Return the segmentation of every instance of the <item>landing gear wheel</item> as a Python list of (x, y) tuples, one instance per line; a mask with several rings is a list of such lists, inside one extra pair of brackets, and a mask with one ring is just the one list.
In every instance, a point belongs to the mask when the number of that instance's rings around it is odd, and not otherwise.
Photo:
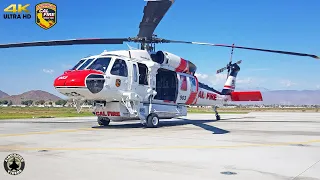
[(146, 120), (147, 122), (146, 121), (146, 126), (149, 128), (154, 128), (158, 127), (159, 123), (159, 118), (157, 114), (153, 113), (152, 113), (148, 115)]
[(98, 117), (98, 124), (101, 126), (108, 126), (110, 122), (110, 119), (106, 117)]
[(218, 113), (217, 108), (219, 107), (215, 106), (214, 107), (214, 111), (216, 116), (216, 120), (220, 120), (220, 115)]

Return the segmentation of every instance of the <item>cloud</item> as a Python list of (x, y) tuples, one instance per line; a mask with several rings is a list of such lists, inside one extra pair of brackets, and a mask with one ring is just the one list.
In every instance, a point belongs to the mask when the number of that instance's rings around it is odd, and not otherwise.
[(320, 85), (317, 85), (316, 88), (319, 89), (320, 89)]
[[(216, 74), (212, 75), (197, 73), (195, 73), (195, 74), (200, 82), (207, 84), (210, 86), (218, 86), (222, 87), (225, 83), (227, 78), (227, 74), (223, 73)], [(241, 78), (237, 77), (236, 82), (236, 86), (240, 84), (243, 87), (248, 87), (253, 84), (261, 85), (260, 84), (260, 79), (258, 80), (255, 78), (251, 77), (247, 77)]]
[(195, 73), (195, 77), (196, 75), (198, 79), (203, 79), (204, 80), (208, 78), (209, 76), (206, 74)]
[(252, 77), (248, 77), (246, 78), (240, 78), (236, 80), (236, 83), (241, 84), (250, 84), (254, 82), (254, 81)]
[(210, 75), (207, 74), (195, 73), (195, 75), (198, 79), (200, 82), (205, 83), (212, 86), (213, 85), (223, 85), (225, 83), (227, 75), (225, 74), (220, 74), (222, 73), (218, 74)]
[(43, 69), (42, 71), (45, 73), (49, 74), (53, 74), (54, 72), (54, 70), (52, 69)]
[(294, 82), (293, 82), (290, 80), (281, 80), (280, 83), (281, 84), (285, 86), (286, 87), (290, 87), (298, 84)]

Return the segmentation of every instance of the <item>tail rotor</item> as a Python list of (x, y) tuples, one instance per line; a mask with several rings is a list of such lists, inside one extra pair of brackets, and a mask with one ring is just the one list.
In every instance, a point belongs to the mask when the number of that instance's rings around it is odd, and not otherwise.
[(240, 67), (237, 65), (239, 64), (243, 61), (241, 60), (240, 60), (234, 63), (233, 64), (232, 60), (234, 45), (233, 43), (232, 47), (230, 59), (229, 63), (224, 67), (218, 70), (217, 69), (217, 74), (221, 73), (226, 70), (227, 70), (227, 74), (226, 81), (221, 93), (224, 95), (228, 95), (235, 90), (235, 85), (237, 74), (240, 70)]
[[(232, 44), (232, 47), (230, 59), (229, 63), (224, 67), (220, 69), (217, 70), (217, 74), (221, 73), (226, 70), (228, 70), (227, 73), (227, 78), (226, 76), (227, 80), (230, 74), (232, 64), (233, 66), (232, 61), (234, 46), (234, 44)], [(241, 60), (240, 60), (235, 63), (235, 64), (239, 64), (243, 61)]]

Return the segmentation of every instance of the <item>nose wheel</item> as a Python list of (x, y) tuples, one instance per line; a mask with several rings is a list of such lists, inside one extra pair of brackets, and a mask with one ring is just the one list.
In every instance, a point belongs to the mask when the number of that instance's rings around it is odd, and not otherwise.
[(98, 117), (97, 121), (100, 126), (108, 126), (110, 122), (110, 119), (106, 117)]

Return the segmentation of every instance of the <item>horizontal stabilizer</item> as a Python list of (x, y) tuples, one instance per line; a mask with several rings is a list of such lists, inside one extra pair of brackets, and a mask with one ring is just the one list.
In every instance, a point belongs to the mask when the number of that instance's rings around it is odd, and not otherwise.
[(232, 101), (263, 101), (262, 96), (260, 91), (243, 91), (241, 92), (231, 92), (231, 97)]

